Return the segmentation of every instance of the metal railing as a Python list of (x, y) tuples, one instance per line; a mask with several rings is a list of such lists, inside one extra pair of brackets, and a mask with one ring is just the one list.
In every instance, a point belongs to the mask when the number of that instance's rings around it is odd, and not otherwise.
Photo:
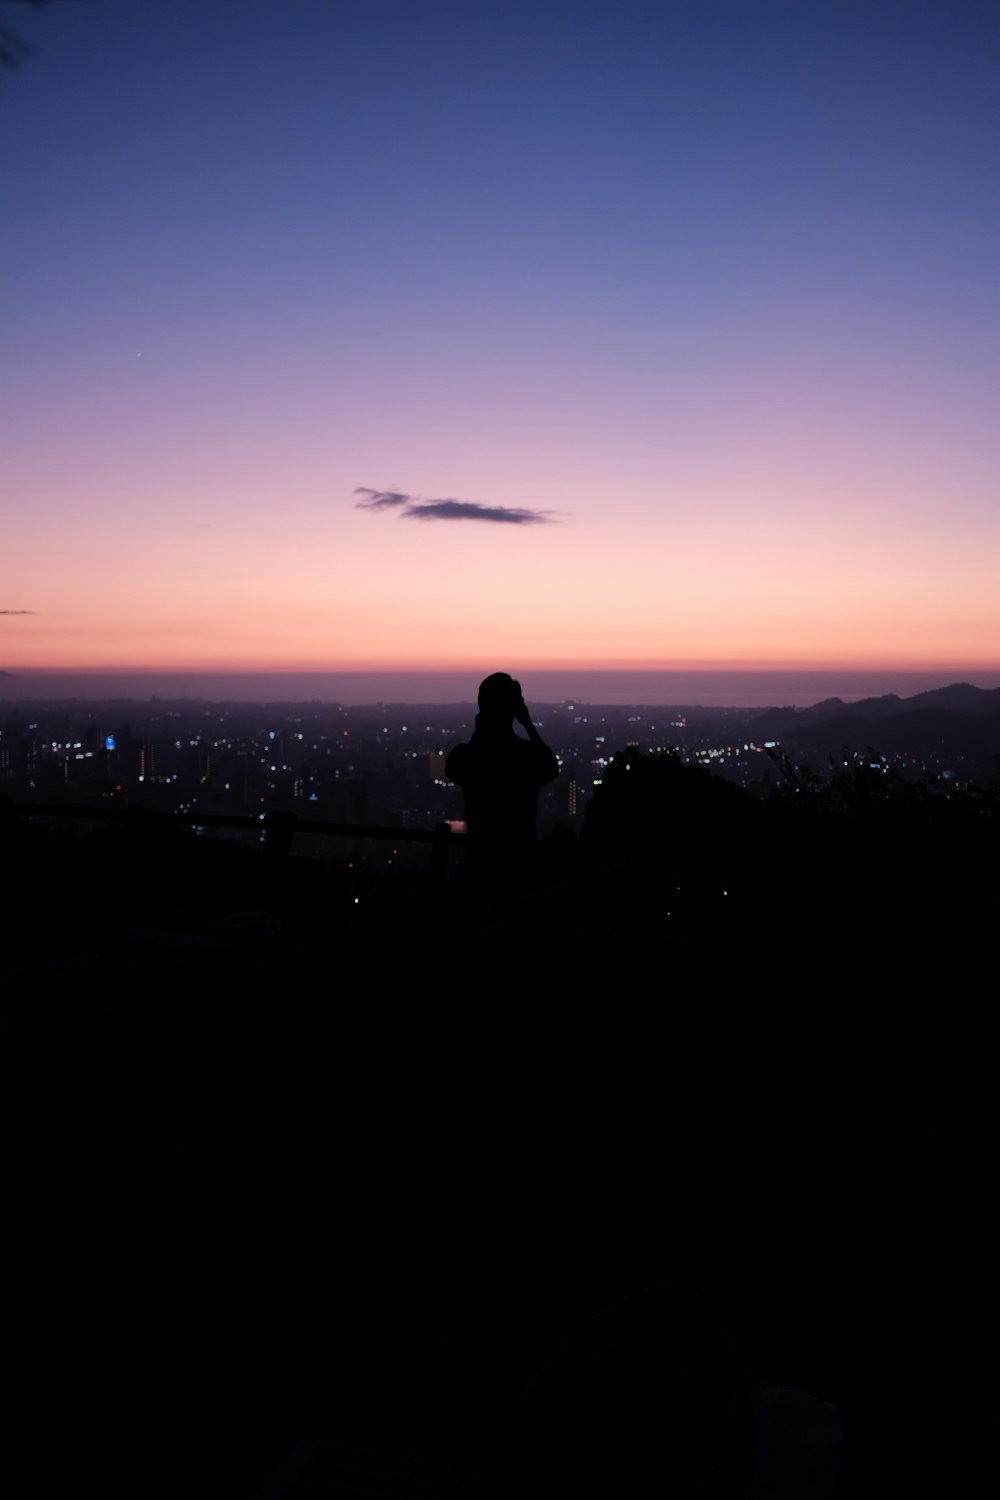
[(264, 855), (269, 861), (284, 862), (290, 854), (296, 834), (318, 834), (336, 837), (379, 839), (431, 845), (430, 874), (436, 880), (445, 881), (450, 849), (465, 842), (465, 834), (454, 830), (448, 822), (440, 821), (431, 829), (408, 828), (306, 819), (289, 810), (276, 810), (256, 815), (151, 810), (135, 800), (124, 807), (88, 807), (17, 801), (7, 796), (0, 796), (0, 819), (22, 816), (64, 817), (103, 822), (118, 822), (137, 830), (167, 825), (248, 830), (264, 834)]

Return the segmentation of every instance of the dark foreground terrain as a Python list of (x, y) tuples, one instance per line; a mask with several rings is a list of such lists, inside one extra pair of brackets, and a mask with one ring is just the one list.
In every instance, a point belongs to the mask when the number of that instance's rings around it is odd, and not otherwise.
[[(584, 1320), (630, 1292), (656, 1285), (709, 1309), (745, 1381), (802, 1389), (837, 1406), (836, 1492), (846, 1496), (984, 1493), (979, 1448), (991, 1351), (989, 1024), (995, 986), (993, 869), (914, 870), (912, 850), (896, 870), (877, 841), (832, 869), (809, 862), (807, 840), (776, 844), (766, 868), (755, 855), (738, 912), (709, 900), (706, 872), (687, 905), (664, 906), (674, 868), (662, 848), (605, 848), (588, 864), (557, 850), (545, 891), (482, 909), (420, 879), (360, 887), (335, 867), (294, 859), (278, 873), (244, 850), (171, 839), (138, 849), (119, 833), (76, 834), (8, 819), (4, 848), (9, 876), (3, 978), (5, 1492), (22, 1497), (96, 1487), (102, 1494), (248, 1496), (301, 1437), (457, 1463), (475, 1492), (531, 1493), (509, 1404), (535, 1366)], [(547, 1493), (585, 1494), (590, 1437), (633, 1376), (613, 1371), (603, 1395), (529, 1469)]]

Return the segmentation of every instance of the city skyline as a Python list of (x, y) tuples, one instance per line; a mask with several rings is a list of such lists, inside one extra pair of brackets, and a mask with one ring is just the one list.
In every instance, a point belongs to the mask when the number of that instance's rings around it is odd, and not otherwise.
[(112, 0), (16, 15), (33, 53), (0, 78), (6, 214), (0, 257), (5, 293), (0, 669), (26, 672), (464, 672), (474, 682), (487, 671), (916, 671), (983, 681), (1000, 668), (999, 447), (990, 399), (997, 386), (997, 66), (1000, 17), (982, 6), (727, 4), (418, 4), (126, 4)]
[[(161, 700), (229, 704), (340, 704), (356, 707), (384, 704), (416, 710), (425, 705), (474, 705), (481, 673), (451, 671), (266, 673), (41, 671), (13, 673), (0, 671), (0, 704)], [(536, 707), (570, 704), (645, 707), (765, 708), (792, 705), (802, 709), (837, 698), (849, 703), (894, 695), (905, 703), (918, 695), (956, 686), (951, 672), (882, 670), (819, 670), (804, 668), (797, 671), (604, 671), (591, 669), (531, 670), (519, 674), (527, 701)], [(1000, 688), (1000, 671), (982, 671), (961, 679), (982, 692)]]

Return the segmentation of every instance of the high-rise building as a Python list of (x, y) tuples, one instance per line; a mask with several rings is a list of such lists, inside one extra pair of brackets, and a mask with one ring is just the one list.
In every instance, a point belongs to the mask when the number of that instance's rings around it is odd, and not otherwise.
[(150, 741), (133, 740), (129, 741), (125, 749), (125, 760), (126, 774), (128, 778), (145, 782), (151, 781), (155, 775), (156, 759), (154, 744)]
[(445, 766), (446, 756), (443, 750), (439, 749), (428, 753), (427, 758), (428, 776), (431, 781), (445, 781)]

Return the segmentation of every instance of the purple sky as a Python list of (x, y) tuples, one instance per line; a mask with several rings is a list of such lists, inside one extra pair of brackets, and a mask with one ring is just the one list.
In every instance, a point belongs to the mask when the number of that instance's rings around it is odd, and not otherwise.
[[(726, 3), (379, 0), (57, 0), (40, 10), (0, 4), (34, 53), (0, 78), (2, 340), (0, 667), (217, 669), (491, 668), (497, 664), (930, 666), (963, 671), (1000, 666), (998, 363), (1000, 8), (991, 3)], [(380, 509), (363, 498), (390, 492), (402, 501)]]

